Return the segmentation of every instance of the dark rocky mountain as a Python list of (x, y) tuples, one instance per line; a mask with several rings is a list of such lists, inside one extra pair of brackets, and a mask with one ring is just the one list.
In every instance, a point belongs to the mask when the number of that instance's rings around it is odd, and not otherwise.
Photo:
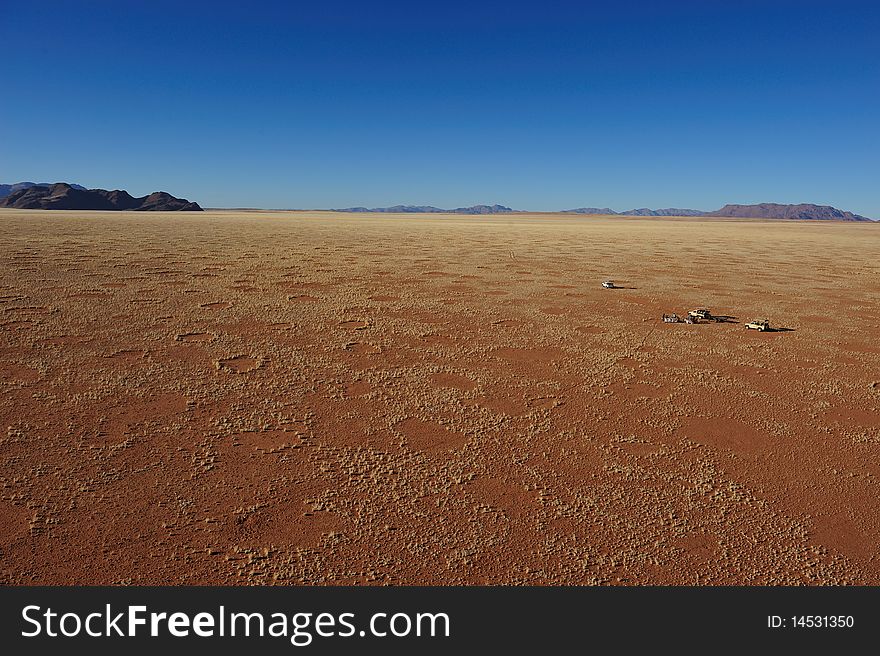
[[(20, 183), (8, 184), (0, 184), (0, 198), (4, 198), (12, 193), (20, 190), (38, 186), (42, 186), (49, 187), (57, 183), (45, 183), (21, 182)], [(75, 189), (81, 190), (85, 190), (86, 188), (80, 185), (70, 183), (70, 186)]]
[(762, 204), (746, 205), (729, 204), (718, 210), (707, 214), (707, 216), (804, 220), (835, 221), (872, 221), (868, 218), (829, 206), (823, 206), (812, 204), (790, 204), (760, 203)]
[(146, 197), (135, 199), (140, 202), (139, 206), (133, 209), (144, 211), (202, 211), (202, 209), (197, 203), (174, 197), (166, 192), (152, 192)]
[(48, 186), (38, 185), (19, 189), (4, 198), (0, 198), (0, 207), (27, 209), (109, 210), (164, 211), (203, 211), (197, 203), (174, 197), (164, 192), (156, 192), (144, 197), (135, 198), (123, 190), (108, 190), (78, 188), (66, 183), (58, 183)]
[(443, 209), (431, 206), (398, 205), (389, 207), (377, 208), (356, 207), (331, 210), (342, 212), (363, 212), (386, 213), (446, 213), (469, 214), (487, 214), (510, 213), (515, 211), (508, 207), (497, 205), (478, 205), (453, 209)]

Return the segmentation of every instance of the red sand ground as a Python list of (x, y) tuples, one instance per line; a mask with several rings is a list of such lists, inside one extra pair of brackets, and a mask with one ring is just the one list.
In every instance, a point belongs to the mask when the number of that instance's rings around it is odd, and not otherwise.
[[(529, 216), (493, 217), (238, 213), (176, 215), (7, 211), (0, 212), (0, 378), (2, 385), (0, 448), (0, 582), (8, 584), (291, 584), (641, 584), (880, 583), (880, 457), (879, 227), (874, 225)], [(697, 306), (744, 321), (761, 315), (793, 331), (758, 334), (739, 324), (663, 325), (659, 315)], [(626, 289), (602, 290), (604, 278), (617, 279)]]

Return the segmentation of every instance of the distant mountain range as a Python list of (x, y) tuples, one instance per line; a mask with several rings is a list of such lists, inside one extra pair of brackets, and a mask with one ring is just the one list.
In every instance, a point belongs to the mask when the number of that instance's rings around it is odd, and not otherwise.
[[(508, 206), (496, 205), (479, 205), (450, 209), (444, 209), (431, 206), (396, 205), (397, 206), (373, 208), (357, 207), (331, 210), (342, 212), (398, 213), (443, 213), (466, 214), (496, 214), (519, 213), (526, 212), (522, 210), (514, 210)], [(564, 213), (572, 213), (588, 215), (625, 215), (648, 216), (698, 216), (707, 215), (704, 211), (674, 208), (653, 210), (646, 208), (636, 209), (624, 212), (617, 212), (609, 208), (577, 208), (570, 210), (565, 210)]]
[[(618, 212), (609, 208), (582, 207), (561, 212), (588, 215), (640, 216), (728, 217), (828, 221), (872, 221), (869, 218), (828, 206), (809, 204), (786, 204), (762, 203), (751, 205), (743, 205), (729, 204), (716, 211), (711, 211), (677, 208), (651, 209), (641, 208)], [(395, 205), (397, 206), (376, 208), (356, 207), (332, 210), (342, 212), (406, 213), (498, 214), (522, 213), (523, 211), (500, 205), (481, 205), (452, 209), (443, 209), (431, 206)]]
[(477, 215), (482, 214), (497, 214), (510, 213), (515, 212), (511, 208), (497, 204), (495, 205), (480, 205), (451, 209), (443, 209), (431, 206), (420, 206), (402, 205), (380, 208), (376, 208), (356, 207), (332, 210), (332, 211), (345, 212), (396, 213), (448, 213)]
[(86, 189), (78, 185), (59, 183), (48, 185), (38, 185), (31, 183), (19, 183), (15, 185), (4, 185), (4, 187), (19, 187), (0, 199), (0, 207), (23, 209), (64, 210), (124, 210), (147, 211), (203, 211), (197, 203), (175, 197), (165, 192), (156, 192), (143, 197), (133, 197), (123, 190)]
[(657, 209), (641, 208), (621, 212), (617, 212), (608, 208), (577, 208), (570, 210), (566, 210), (565, 213), (572, 213), (590, 215), (614, 215), (637, 216), (702, 216), (707, 215), (707, 212), (698, 210), (675, 208)]
[[(144, 197), (134, 197), (122, 190), (87, 189), (78, 184), (21, 182), (13, 184), (0, 184), (0, 207), (27, 209), (122, 210), (151, 211), (203, 211), (199, 204), (162, 192), (156, 192)], [(755, 218), (789, 220), (840, 221), (872, 221), (866, 217), (826, 205), (761, 203), (752, 205), (729, 204), (715, 211), (674, 208), (655, 209), (641, 208), (620, 212), (607, 208), (582, 207), (560, 212), (569, 214), (662, 217), (666, 216)], [(339, 212), (366, 213), (441, 213), (479, 215), (525, 213), (500, 204), (482, 205), (445, 209), (432, 206), (399, 205), (373, 208), (355, 207), (332, 210)]]

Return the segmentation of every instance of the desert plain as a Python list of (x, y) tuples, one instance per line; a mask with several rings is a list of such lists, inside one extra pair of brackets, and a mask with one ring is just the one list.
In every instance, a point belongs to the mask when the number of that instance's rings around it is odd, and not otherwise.
[[(880, 584), (880, 227), (875, 224), (548, 215), (461, 216), (263, 212), (150, 213), (1, 210), (0, 215), (0, 584), (549, 584)], [(660, 315), (704, 306), (731, 321), (695, 325), (662, 323)], [(743, 327), (758, 316), (785, 330), (761, 333)], [(610, 277), (621, 289), (600, 287)]]

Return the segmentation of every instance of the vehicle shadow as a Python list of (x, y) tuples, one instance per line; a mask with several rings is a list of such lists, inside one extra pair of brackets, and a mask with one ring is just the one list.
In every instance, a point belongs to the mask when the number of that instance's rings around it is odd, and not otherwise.
[(792, 332), (796, 330), (793, 328), (783, 327), (779, 327), (777, 328), (771, 328), (766, 331), (767, 332)]
[(736, 324), (741, 323), (736, 319), (739, 319), (735, 316), (727, 315), (713, 315), (713, 319), (717, 322), (722, 323), (732, 323)]

